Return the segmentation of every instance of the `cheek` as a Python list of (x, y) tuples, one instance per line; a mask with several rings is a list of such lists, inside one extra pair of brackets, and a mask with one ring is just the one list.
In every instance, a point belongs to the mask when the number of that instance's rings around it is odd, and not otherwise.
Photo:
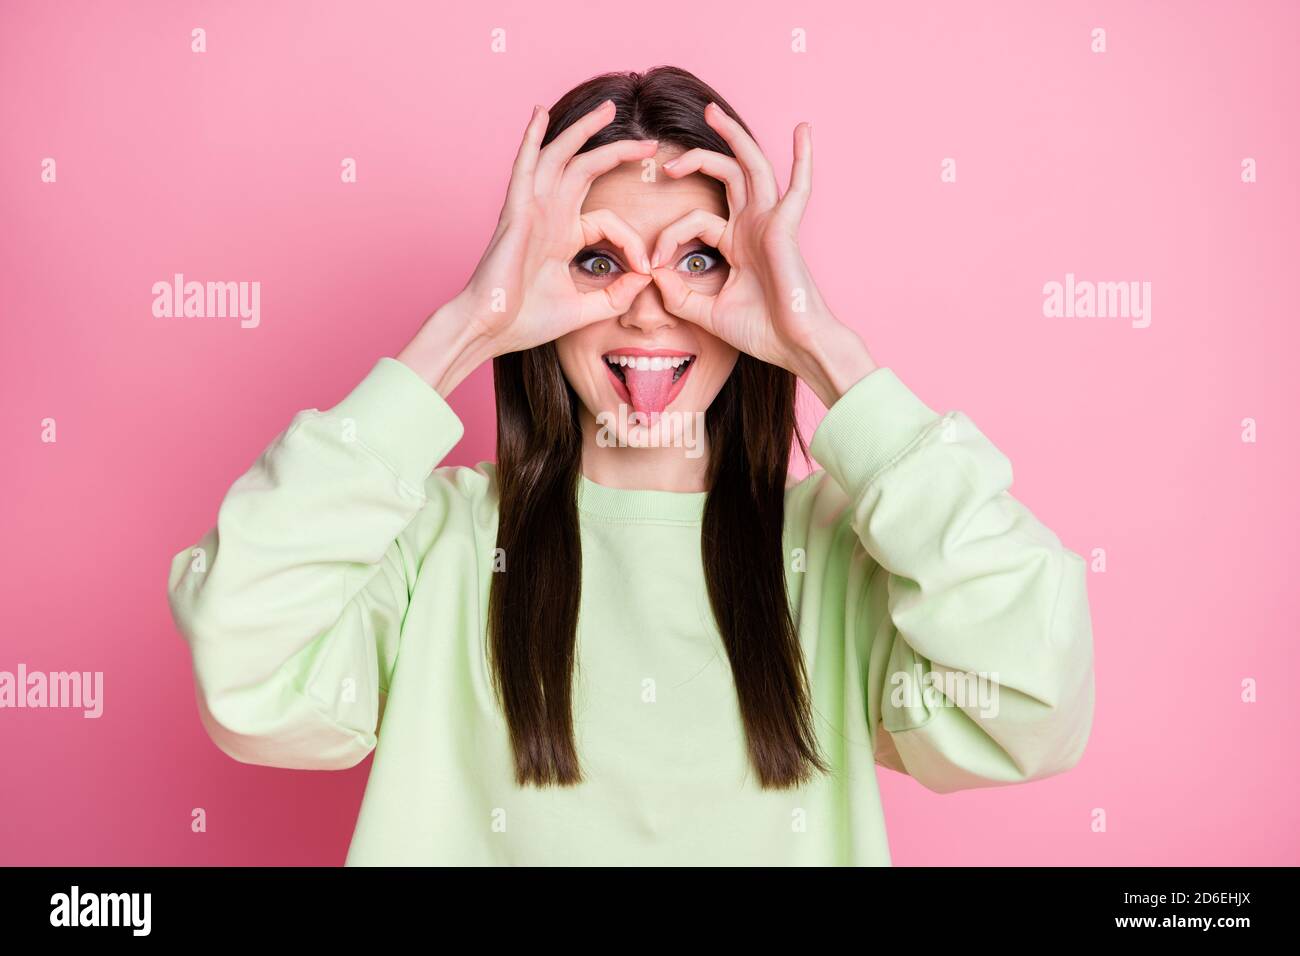
[(609, 284), (617, 276), (610, 274), (595, 274), (575, 265), (570, 265), (570, 276), (576, 289), (580, 292), (585, 292), (598, 290)]
[(695, 400), (693, 403), (702, 409), (710, 405), (722, 389), (733, 372), (739, 355), (735, 350), (720, 343), (709, 352), (697, 371), (704, 373), (692, 383)]
[(566, 341), (567, 336), (556, 341), (556, 351), (563, 375), (571, 387), (580, 394), (586, 387), (586, 380), (584, 375), (581, 344), (570, 340)]
[(715, 295), (720, 292), (727, 279), (729, 268), (725, 265), (701, 274), (692, 274), (684, 270), (679, 270), (679, 274), (687, 287), (698, 293), (706, 295)]
[(595, 345), (583, 340), (584, 329), (556, 340), (556, 351), (564, 377), (585, 408), (594, 415), (602, 410), (598, 406), (607, 402), (608, 383), (605, 378), (604, 368)]

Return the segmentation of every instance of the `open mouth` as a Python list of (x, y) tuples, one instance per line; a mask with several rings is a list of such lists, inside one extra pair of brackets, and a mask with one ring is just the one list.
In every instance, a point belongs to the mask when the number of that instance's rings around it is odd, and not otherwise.
[(665, 350), (631, 349), (607, 353), (602, 357), (607, 371), (620, 397), (636, 411), (649, 414), (662, 412), (679, 394), (697, 357), (690, 353)]

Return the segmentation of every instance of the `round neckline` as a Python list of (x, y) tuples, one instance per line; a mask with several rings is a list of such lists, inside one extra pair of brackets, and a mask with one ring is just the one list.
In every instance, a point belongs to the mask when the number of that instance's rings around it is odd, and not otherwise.
[(580, 473), (577, 491), (577, 506), (580, 512), (600, 518), (622, 521), (701, 523), (708, 493), (704, 491), (696, 492), (677, 492), (653, 489), (624, 489), (598, 484)]

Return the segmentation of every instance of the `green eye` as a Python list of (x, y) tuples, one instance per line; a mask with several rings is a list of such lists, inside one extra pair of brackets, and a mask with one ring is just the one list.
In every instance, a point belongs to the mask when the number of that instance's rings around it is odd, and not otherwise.
[(693, 252), (685, 257), (680, 264), (684, 271), (694, 274), (706, 273), (717, 264), (714, 256), (703, 252)]
[(590, 274), (598, 276), (606, 276), (618, 271), (618, 267), (611, 257), (605, 254), (595, 253), (579, 259), (578, 265), (580, 269)]

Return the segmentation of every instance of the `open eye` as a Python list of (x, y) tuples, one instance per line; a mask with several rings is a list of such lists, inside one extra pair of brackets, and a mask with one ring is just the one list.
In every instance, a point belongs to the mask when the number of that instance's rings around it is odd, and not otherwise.
[(701, 248), (688, 253), (678, 264), (678, 269), (689, 274), (700, 275), (709, 273), (720, 266), (723, 262), (721, 255), (717, 250), (710, 248)]
[(574, 262), (582, 271), (590, 275), (602, 277), (617, 274), (623, 270), (615, 259), (609, 254), (592, 250), (584, 250), (575, 257)]

